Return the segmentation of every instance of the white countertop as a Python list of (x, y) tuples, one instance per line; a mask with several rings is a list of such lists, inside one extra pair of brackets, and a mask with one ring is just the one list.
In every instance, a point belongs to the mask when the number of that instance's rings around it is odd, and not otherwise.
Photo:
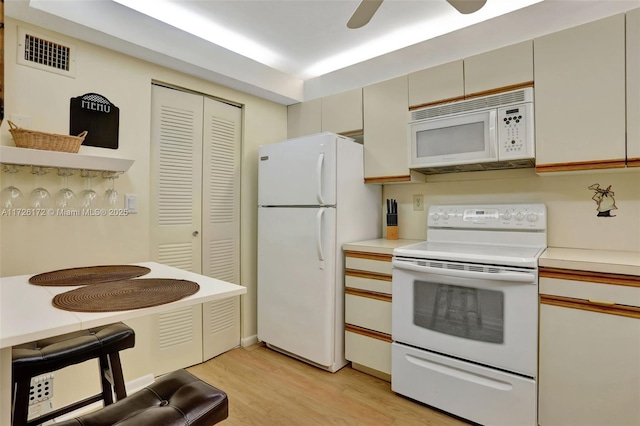
[(152, 272), (140, 278), (169, 278), (189, 280), (199, 284), (200, 288), (197, 293), (174, 302), (157, 306), (133, 310), (112, 312), (90, 313), (64, 311), (53, 306), (51, 302), (55, 295), (71, 290), (78, 287), (48, 287), (29, 284), (29, 275), (0, 278), (0, 349), (40, 339), (138, 317), (150, 315), (192, 305), (239, 295), (246, 293), (247, 288), (154, 262), (146, 262), (136, 264), (150, 268)]
[(403, 246), (423, 242), (424, 240), (403, 239), (393, 240), (389, 240), (380, 238), (380, 239), (368, 240), (343, 244), (342, 248), (345, 251), (353, 251), (373, 253), (386, 254), (392, 255), (394, 249)]
[(586, 271), (619, 274), (640, 276), (640, 252), (597, 250), (565, 248), (548, 247), (539, 259), (539, 266), (544, 267), (565, 269)]

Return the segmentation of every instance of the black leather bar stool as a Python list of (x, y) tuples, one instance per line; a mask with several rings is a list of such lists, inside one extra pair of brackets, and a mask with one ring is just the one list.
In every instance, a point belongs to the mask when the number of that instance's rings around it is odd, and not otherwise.
[(178, 370), (160, 378), (147, 387), (128, 397), (94, 412), (57, 424), (59, 426), (110, 426), (114, 425), (123, 426), (210, 426), (228, 418), (228, 399), (226, 393), (206, 383), (184, 370)]
[[(135, 332), (123, 323), (116, 323), (100, 327), (71, 333), (13, 347), (12, 352), (13, 407), (12, 426), (28, 426), (37, 425), (101, 400), (105, 406), (113, 403), (113, 392), (115, 391), (117, 400), (125, 398), (126, 393), (119, 352), (135, 345)], [(28, 408), (31, 397), (30, 382), (32, 378), (95, 358), (99, 359), (102, 393), (87, 398), (28, 421)]]

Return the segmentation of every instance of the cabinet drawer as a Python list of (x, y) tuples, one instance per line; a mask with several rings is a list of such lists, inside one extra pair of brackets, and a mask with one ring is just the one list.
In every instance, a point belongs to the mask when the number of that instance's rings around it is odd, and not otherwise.
[(384, 373), (390, 375), (391, 373), (391, 342), (378, 339), (350, 331), (345, 331), (345, 356), (347, 360)]
[(384, 280), (377, 277), (368, 277), (365, 275), (360, 276), (352, 275), (351, 276), (348, 270), (345, 277), (345, 287), (386, 294), (392, 294), (392, 287), (391, 276)]
[[(613, 304), (640, 307), (640, 277), (625, 276), (612, 274), (604, 274), (600, 273), (591, 275), (578, 271), (556, 270), (549, 271), (543, 268), (540, 272), (540, 284), (539, 291), (541, 295), (547, 295), (586, 300), (599, 301)], [(553, 278), (548, 275), (553, 275), (558, 278)], [(566, 279), (560, 278), (564, 276)]]
[[(366, 254), (361, 257), (354, 257), (356, 255), (346, 254), (345, 265), (346, 269), (350, 269), (373, 272), (376, 273), (391, 276), (392, 273), (391, 256), (388, 256), (388, 260), (380, 260), (369, 258), (365, 258)], [(380, 259), (385, 255), (379, 255)]]
[(358, 295), (350, 294), (348, 289), (345, 298), (345, 321), (346, 323), (387, 334), (391, 334), (391, 307), (390, 296), (388, 300), (380, 300), (369, 297), (365, 297)]

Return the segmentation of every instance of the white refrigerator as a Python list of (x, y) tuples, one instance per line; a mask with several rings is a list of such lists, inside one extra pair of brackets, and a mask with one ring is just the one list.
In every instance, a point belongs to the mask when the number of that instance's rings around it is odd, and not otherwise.
[(365, 185), (363, 170), (363, 146), (348, 138), (331, 133), (320, 133), (260, 147), (259, 154), (258, 211), (258, 264), (257, 277), (258, 339), (274, 349), (334, 373), (347, 364), (344, 355), (344, 256), (341, 248), (343, 243), (378, 238), (381, 231), (381, 187), (377, 185)]

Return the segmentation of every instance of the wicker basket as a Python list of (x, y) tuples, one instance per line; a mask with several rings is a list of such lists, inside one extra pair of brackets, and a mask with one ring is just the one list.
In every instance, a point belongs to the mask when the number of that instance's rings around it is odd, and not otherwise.
[(61, 135), (35, 131), (20, 128), (9, 120), (10, 131), (17, 147), (35, 149), (77, 153), (88, 132), (84, 131), (77, 136)]

